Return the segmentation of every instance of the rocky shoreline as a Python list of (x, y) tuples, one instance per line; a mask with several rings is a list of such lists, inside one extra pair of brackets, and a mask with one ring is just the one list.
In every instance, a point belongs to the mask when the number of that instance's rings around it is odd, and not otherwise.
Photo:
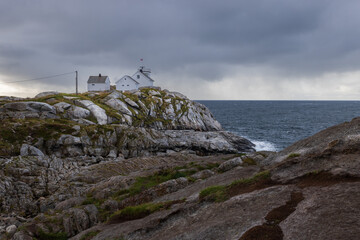
[(360, 219), (359, 204), (360, 144), (360, 123), (359, 119), (330, 128), (297, 143), (278, 153), (266, 152), (255, 152), (253, 144), (247, 140), (223, 130), (206, 107), (190, 100), (181, 94), (157, 88), (145, 88), (137, 91), (122, 93), (115, 91), (109, 93), (72, 95), (53, 92), (43, 93), (32, 99), (25, 99), (5, 97), (0, 97), (0, 211), (0, 238), (17, 240), (48, 239), (75, 239), (80, 240), (103, 239), (327, 239), (356, 239), (359, 233)]

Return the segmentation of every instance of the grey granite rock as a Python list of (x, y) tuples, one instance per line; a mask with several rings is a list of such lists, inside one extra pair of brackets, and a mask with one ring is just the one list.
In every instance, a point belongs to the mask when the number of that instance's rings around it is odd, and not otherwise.
[(27, 144), (22, 144), (20, 151), (20, 155), (23, 156), (41, 156), (43, 157), (44, 155), (42, 151), (35, 147)]
[(132, 113), (128, 108), (126, 104), (122, 101), (118, 99), (117, 99), (112, 98), (105, 102), (106, 106), (107, 105), (124, 114), (126, 114), (130, 116), (132, 115)]
[(36, 95), (34, 98), (40, 98), (49, 96), (54, 95), (56, 95), (60, 93), (56, 91), (48, 91), (46, 92), (42, 92)]
[(241, 158), (242, 157), (237, 157), (226, 161), (219, 166), (218, 169), (220, 171), (224, 172), (241, 165), (243, 162)]
[(81, 106), (86, 108), (90, 110), (91, 114), (95, 117), (99, 125), (104, 125), (108, 123), (108, 118), (104, 109), (103, 109), (89, 100), (77, 100), (74, 102), (78, 104)]

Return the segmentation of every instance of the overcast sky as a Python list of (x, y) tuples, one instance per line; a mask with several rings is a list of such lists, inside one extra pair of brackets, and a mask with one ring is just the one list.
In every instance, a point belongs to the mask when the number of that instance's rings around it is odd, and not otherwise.
[[(193, 99), (237, 99), (241, 100), (270, 99), (323, 99), (360, 99), (360, 0), (231, 0), (227, 1), (203, 0), (63, 0), (59, 1), (47, 0), (0, 0), (0, 82), (7, 82), (24, 80), (79, 70), (80, 90), (85, 92), (88, 75), (107, 74), (113, 83), (125, 74), (131, 75), (135, 72), (142, 57), (146, 66), (152, 68), (152, 76), (158, 86), (183, 93)], [(38, 92), (53, 90), (68, 92), (75, 92), (75, 73), (60, 77), (20, 83), (0, 84), (0, 95), (33, 96)]]

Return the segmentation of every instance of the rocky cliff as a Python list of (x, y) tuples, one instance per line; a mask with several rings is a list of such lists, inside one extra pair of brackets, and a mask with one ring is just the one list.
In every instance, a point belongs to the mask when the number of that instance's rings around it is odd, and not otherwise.
[[(61, 207), (62, 218), (69, 213), (76, 215), (80, 212), (72, 207), (80, 205), (93, 188), (97, 186), (98, 181), (108, 181), (110, 177), (124, 176), (143, 169), (165, 167), (169, 164), (170, 156), (188, 156), (250, 152), (254, 152), (253, 144), (246, 139), (224, 131), (206, 107), (190, 100), (181, 94), (157, 88), (145, 88), (135, 91), (122, 93), (117, 91), (102, 93), (87, 93), (76, 95), (53, 92), (41, 93), (31, 100), (11, 97), (0, 97), (0, 208), (2, 216), (0, 220), (0, 236), (8, 238), (18, 238), (14, 231), (25, 221), (33, 221), (49, 211), (56, 211), (58, 203), (74, 199), (83, 199), (70, 207)], [(80, 231), (71, 224), (79, 224), (77, 220), (70, 220), (65, 225), (53, 226), (49, 234), (49, 229), (37, 229), (32, 237), (43, 239), (51, 238), (50, 234), (65, 231), (68, 238)], [(98, 222), (104, 221), (104, 218), (99, 218), (98, 213), (102, 208), (91, 204), (82, 210), (81, 214), (91, 214), (90, 220), (80, 229), (84, 230)], [(126, 181), (129, 186), (136, 178), (128, 177)], [(134, 157), (149, 156), (149, 160)], [(97, 178), (90, 171), (96, 170)], [(162, 159), (166, 160), (164, 165)]]
[(92, 156), (107, 157), (127, 157), (144, 156), (169, 151), (194, 151), (205, 154), (216, 152), (227, 152), (231, 153), (253, 151), (253, 144), (245, 139), (224, 131), (206, 107), (198, 103), (191, 101), (179, 93), (159, 90), (159, 88), (145, 88), (137, 91), (121, 93), (117, 91), (109, 93), (87, 93), (79, 95), (62, 94), (52, 92), (39, 94), (35, 99), (25, 99), (1, 98), (0, 107), (1, 128), (0, 133), (0, 156), (33, 155), (46, 155), (60, 157)]
[[(1, 207), (0, 232), (2, 238), (15, 240), (50, 239), (96, 240), (115, 239), (321, 239), (357, 239), (360, 233), (359, 177), (360, 163), (360, 119), (329, 128), (311, 137), (298, 142), (278, 153), (253, 152), (250, 143), (243, 139), (222, 131), (206, 131), (200, 128), (196, 131), (185, 127), (157, 123), (136, 127), (128, 122), (100, 125), (87, 122), (99, 123), (94, 114), (77, 121), (68, 111), (81, 105), (68, 102), (73, 105), (60, 114), (56, 106), (52, 111), (20, 109), (17, 116), (7, 105), (13, 101), (2, 104), (4, 115), (2, 122), (11, 127), (2, 128), (2, 157), (0, 161), (0, 191)], [(109, 116), (109, 109), (100, 104), (109, 97), (97, 95), (83, 100), (95, 102)], [(19, 117), (30, 111), (38, 111), (37, 121), (31, 116)], [(46, 101), (60, 95), (53, 95), (40, 98)], [(64, 101), (61, 95), (59, 102), (47, 103), (52, 106)], [(89, 105), (81, 107), (91, 112)], [(30, 105), (32, 109), (45, 109)]]

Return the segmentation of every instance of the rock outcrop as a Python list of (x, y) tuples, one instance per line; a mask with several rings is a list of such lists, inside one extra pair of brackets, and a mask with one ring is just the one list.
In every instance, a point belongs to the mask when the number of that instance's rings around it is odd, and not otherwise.
[(115, 157), (119, 156), (132, 157), (163, 153), (170, 151), (180, 152), (186, 150), (194, 151), (202, 154), (248, 152), (254, 151), (253, 144), (245, 139), (224, 131), (205, 106), (190, 100), (180, 94), (167, 91), (162, 91), (158, 88), (151, 89), (144, 88), (136, 91), (122, 93), (117, 91), (99, 94), (89, 93), (78, 95), (71, 95), (49, 92), (37, 95), (37, 101), (4, 102), (0, 107), (1, 128), (0, 133), (0, 143), (3, 147), (0, 151), (0, 156), (33, 155), (41, 156), (43, 154), (60, 158), (66, 157), (87, 156)]
[(264, 164), (279, 164), (273, 172), (273, 178), (280, 181), (288, 181), (292, 179), (297, 178), (309, 172), (330, 172), (337, 175), (360, 177), (360, 163), (358, 159), (360, 151), (360, 118), (355, 118), (350, 122), (346, 122), (326, 129), (310, 137), (295, 143), (277, 154), (274, 154), (265, 161)]
[[(47, 95), (42, 99), (47, 105), (22, 102), (17, 105), (10, 101), (1, 104), (0, 153), (0, 239), (47, 239), (98, 240), (113, 239), (334, 239), (357, 239), (360, 233), (359, 203), (360, 191), (360, 118), (333, 127), (298, 142), (278, 153), (254, 152), (251, 143), (245, 139), (221, 130), (208, 111), (180, 94), (156, 89), (143, 89), (127, 93), (89, 94), (82, 96)], [(179, 113), (177, 109), (183, 109), (185, 114)], [(99, 107), (104, 110), (96, 113)]]
[(2, 98), (5, 104), (1, 105), (1, 98), (0, 101), (0, 119), (9, 118), (23, 119), (30, 118), (65, 118), (83, 123), (88, 121), (103, 125), (115, 123), (125, 124), (131, 126), (153, 128), (159, 130), (182, 130), (213, 131), (222, 130), (221, 126), (213, 117), (209, 110), (201, 104), (191, 101), (183, 95), (175, 92), (171, 92), (157, 88), (144, 88), (134, 91), (122, 93), (115, 91), (108, 93), (87, 93), (78, 95), (64, 94), (56, 92), (46, 92), (38, 94), (33, 101), (23, 101), (6, 103), (13, 98)]
[(46, 103), (30, 101), (26, 102), (16, 102), (6, 103), (1, 107), (0, 108), (0, 119), (11, 118), (19, 119), (32, 118), (51, 118), (49, 119), (57, 118), (56, 113), (56, 109), (52, 106)]

